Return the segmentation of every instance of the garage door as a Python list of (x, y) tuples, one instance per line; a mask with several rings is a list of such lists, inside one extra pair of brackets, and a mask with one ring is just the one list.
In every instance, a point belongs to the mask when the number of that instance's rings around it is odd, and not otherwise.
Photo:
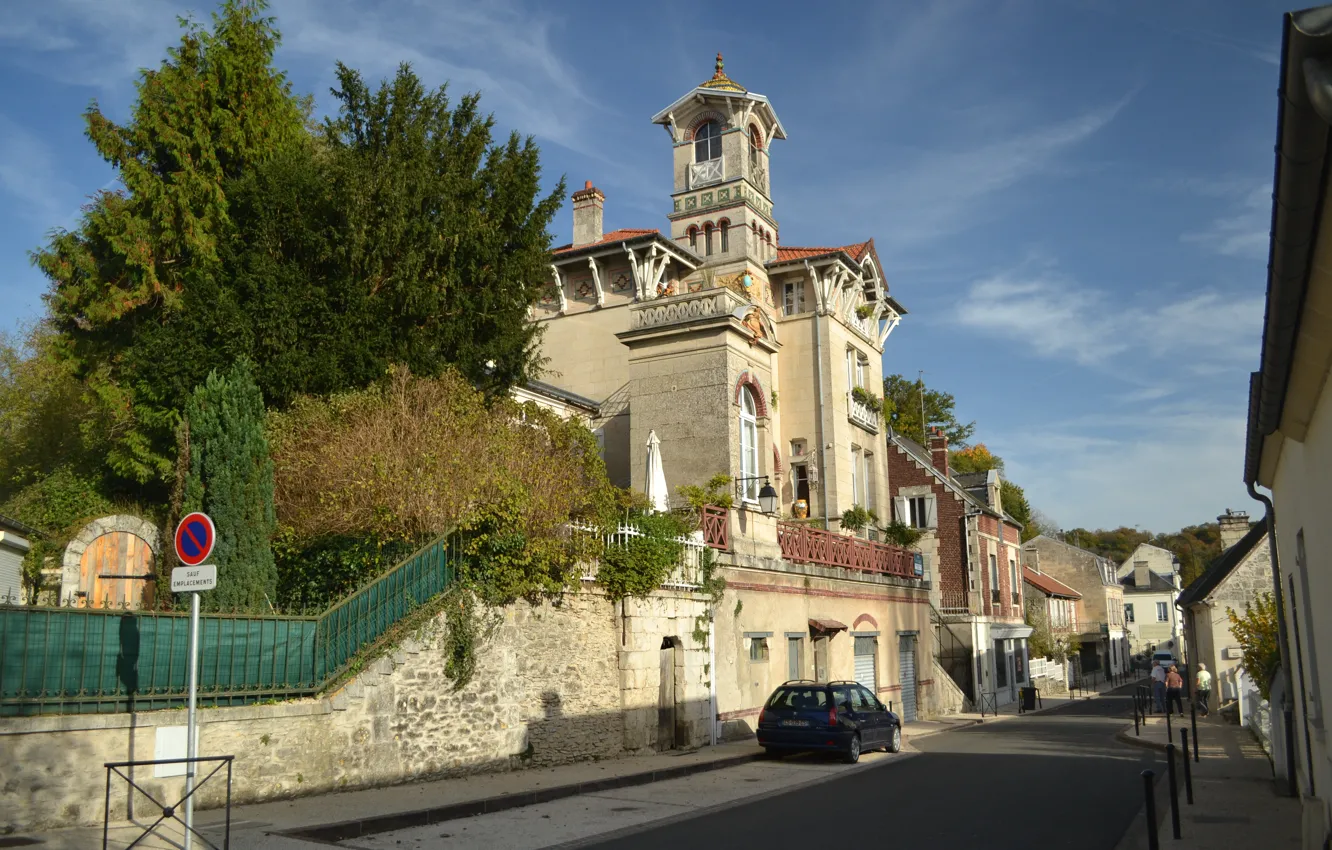
[(857, 682), (869, 689), (871, 693), (877, 693), (876, 665), (877, 655), (877, 640), (873, 637), (864, 637), (856, 636), (854, 640), (854, 677)]
[(901, 690), (901, 717), (903, 722), (911, 722), (917, 720), (917, 710), (916, 699), (917, 693), (915, 660), (916, 656), (916, 635), (900, 635), (899, 640), (899, 663)]

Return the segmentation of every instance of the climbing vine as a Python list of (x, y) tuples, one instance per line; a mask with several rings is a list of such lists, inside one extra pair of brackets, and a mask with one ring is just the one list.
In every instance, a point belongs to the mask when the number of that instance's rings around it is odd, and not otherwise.
[(679, 539), (687, 530), (686, 523), (674, 515), (645, 513), (631, 518), (630, 524), (639, 531), (639, 535), (627, 535), (607, 545), (601, 557), (596, 580), (611, 599), (618, 601), (630, 596), (644, 597), (660, 586), (679, 563), (683, 552), (683, 544)]

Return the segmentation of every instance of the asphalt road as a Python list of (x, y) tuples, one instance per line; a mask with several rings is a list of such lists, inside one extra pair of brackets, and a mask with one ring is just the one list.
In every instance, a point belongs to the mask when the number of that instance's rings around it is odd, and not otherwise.
[(862, 771), (806, 788), (767, 797), (588, 845), (604, 850), (678, 850), (682, 848), (891, 847), (895, 850), (948, 850), (983, 846), (989, 850), (1113, 849), (1142, 805), (1141, 770), (1157, 766), (1155, 752), (1118, 743), (1113, 737), (1132, 717), (1129, 697), (1106, 696), (1092, 701), (1075, 701), (1043, 714), (1005, 720), (921, 739), (916, 746), (926, 755)]

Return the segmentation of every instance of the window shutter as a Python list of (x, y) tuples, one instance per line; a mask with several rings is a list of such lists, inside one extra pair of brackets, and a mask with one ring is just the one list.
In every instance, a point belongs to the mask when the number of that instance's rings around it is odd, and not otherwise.
[(928, 496), (925, 498), (926, 516), (926, 521), (925, 526), (932, 529), (937, 528), (937, 521), (936, 500), (934, 496)]
[(896, 520), (905, 525), (910, 525), (910, 518), (908, 510), (907, 501), (905, 497), (900, 496), (893, 499), (895, 516)]

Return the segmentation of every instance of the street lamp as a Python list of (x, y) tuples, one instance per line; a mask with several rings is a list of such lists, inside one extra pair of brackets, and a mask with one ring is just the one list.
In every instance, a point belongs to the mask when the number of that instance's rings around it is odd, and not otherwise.
[(758, 493), (758, 499), (761, 511), (766, 514), (776, 513), (779, 497), (777, 492), (771, 484), (768, 476), (751, 476), (736, 479), (736, 484), (740, 486), (743, 482), (760, 480), (764, 482)]

